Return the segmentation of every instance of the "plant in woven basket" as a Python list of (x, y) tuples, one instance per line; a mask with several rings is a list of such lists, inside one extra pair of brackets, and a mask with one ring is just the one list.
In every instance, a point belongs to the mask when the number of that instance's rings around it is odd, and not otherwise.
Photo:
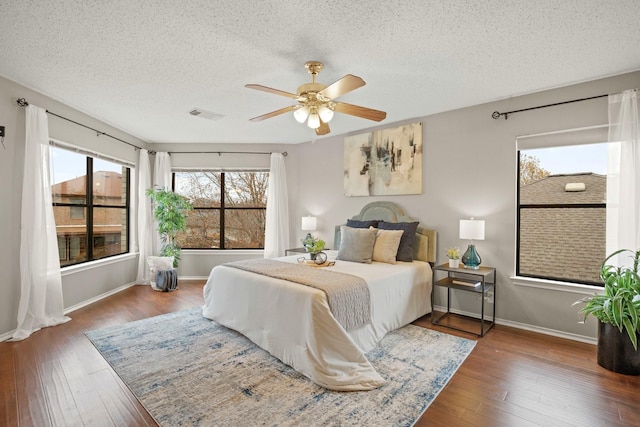
[(168, 257), (173, 255), (174, 259), (174, 268), (178, 266), (181, 253), (181, 248), (177, 242), (176, 239), (178, 233), (186, 230), (186, 226), (187, 212), (192, 209), (192, 206), (186, 198), (176, 193), (163, 188), (159, 189), (151, 188), (147, 190), (147, 196), (151, 199), (154, 204), (154, 216), (158, 225), (158, 232), (161, 238), (162, 246), (159, 255)]

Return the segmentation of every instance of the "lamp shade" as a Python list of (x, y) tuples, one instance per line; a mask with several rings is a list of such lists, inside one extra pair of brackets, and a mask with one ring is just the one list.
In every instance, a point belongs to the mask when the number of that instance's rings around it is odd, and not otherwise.
[(301, 218), (301, 230), (306, 231), (315, 231), (317, 227), (317, 218), (312, 216), (306, 216)]
[(316, 113), (310, 113), (307, 121), (307, 125), (309, 128), (316, 129), (320, 126), (320, 119), (318, 114)]
[(304, 123), (307, 118), (309, 114), (309, 110), (306, 106), (302, 106), (302, 107), (296, 109), (293, 114), (295, 119), (300, 123)]
[(474, 220), (473, 218), (469, 220), (460, 220), (459, 231), (459, 238), (469, 240), (484, 240), (485, 236), (485, 220)]
[(320, 118), (323, 122), (328, 123), (333, 117), (334, 113), (331, 109), (324, 105), (323, 105), (318, 108), (318, 113), (320, 117)]

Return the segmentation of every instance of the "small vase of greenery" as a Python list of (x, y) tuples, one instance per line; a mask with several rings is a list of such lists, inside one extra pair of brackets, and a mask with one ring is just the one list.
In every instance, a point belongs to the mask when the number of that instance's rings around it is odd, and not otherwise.
[(449, 267), (452, 268), (459, 268), (460, 258), (460, 249), (457, 247), (451, 247), (453, 248), (448, 248), (446, 253), (449, 260)]
[(325, 248), (325, 241), (314, 237), (309, 234), (305, 238), (301, 240), (305, 248), (311, 255), (311, 259), (314, 259), (316, 254), (321, 251)]

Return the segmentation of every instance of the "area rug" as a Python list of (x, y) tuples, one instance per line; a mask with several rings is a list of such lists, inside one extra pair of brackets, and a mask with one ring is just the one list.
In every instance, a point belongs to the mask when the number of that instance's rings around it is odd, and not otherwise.
[(475, 346), (475, 342), (413, 325), (409, 325), (388, 334), (367, 356), (377, 371), (387, 382), (376, 390), (360, 392), (343, 392), (331, 391), (317, 385), (254, 344), (242, 335), (203, 317), (199, 306), (188, 310), (159, 316), (130, 323), (87, 332), (87, 336), (160, 426), (288, 426), (293, 425), (316, 426), (411, 426), (429, 406)]

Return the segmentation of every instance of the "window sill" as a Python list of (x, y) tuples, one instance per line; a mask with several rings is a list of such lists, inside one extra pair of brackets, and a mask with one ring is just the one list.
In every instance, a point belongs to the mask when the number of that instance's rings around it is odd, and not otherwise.
[(240, 255), (254, 255), (261, 254), (265, 251), (262, 249), (183, 249), (182, 252), (183, 255), (227, 255), (231, 256)]
[(136, 259), (139, 255), (136, 251), (136, 253), (130, 253), (119, 255), (97, 260), (61, 268), (61, 276), (65, 276), (84, 271), (91, 270), (95, 268), (102, 267), (108, 265), (113, 264), (132, 259)]
[(577, 294), (592, 295), (596, 293), (603, 293), (603, 287), (596, 286), (557, 281), (526, 277), (516, 276), (512, 276), (511, 279), (513, 284), (517, 286), (521, 286), (544, 289)]

